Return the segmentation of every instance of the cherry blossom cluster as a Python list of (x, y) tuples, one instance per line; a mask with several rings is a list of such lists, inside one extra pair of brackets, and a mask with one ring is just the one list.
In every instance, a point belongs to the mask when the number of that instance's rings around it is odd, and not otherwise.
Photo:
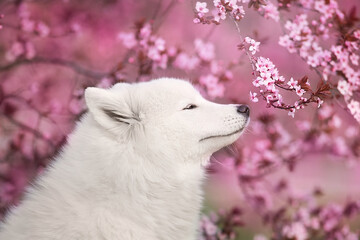
[(206, 2), (196, 2), (195, 11), (196, 9), (196, 16), (193, 21), (196, 23), (210, 24), (211, 23), (219, 24), (221, 20), (225, 20), (228, 15), (232, 17), (234, 20), (239, 21), (244, 17), (245, 13), (243, 5), (237, 5), (243, 3), (249, 2), (249, 0), (214, 0), (213, 3), (214, 8), (211, 12), (211, 16), (208, 16), (209, 10)]
[[(283, 76), (279, 75), (279, 71), (270, 59), (262, 57), (254, 58), (255, 72), (256, 79), (253, 81), (253, 85), (259, 89), (260, 95), (266, 101), (268, 106), (271, 107), (289, 110), (288, 115), (294, 117), (295, 111), (302, 108), (307, 104), (311, 102), (316, 102), (319, 109), (325, 96), (329, 95), (327, 83), (321, 83), (316, 91), (312, 91), (310, 84), (306, 76), (298, 80), (290, 78), (287, 82)], [(280, 90), (295, 92), (299, 99), (292, 104), (293, 105), (284, 103)], [(258, 102), (257, 93), (250, 92), (250, 99), (254, 102)], [(306, 92), (310, 93), (308, 97), (303, 96)]]
[(354, 201), (349, 201), (343, 205), (337, 204), (320, 205), (317, 203), (322, 194), (322, 193), (318, 188), (313, 194), (306, 196), (288, 196), (286, 206), (282, 206), (277, 210), (266, 215), (265, 218), (269, 223), (277, 235), (282, 239), (298, 239), (300, 240), (313, 239), (317, 236), (320, 236), (324, 239), (330, 239), (353, 240), (358, 239), (358, 232), (352, 231), (348, 225), (343, 223), (347, 221), (352, 217), (359, 214), (360, 206), (360, 202)]
[(199, 240), (208, 240), (227, 239), (231, 240), (236, 238), (237, 233), (234, 231), (239, 227), (243, 226), (244, 223), (242, 218), (242, 211), (238, 208), (235, 207), (229, 211), (222, 210), (217, 213), (213, 212), (202, 216), (200, 222), (200, 229), (201, 235)]
[[(168, 60), (168, 55), (166, 51), (165, 41), (161, 38), (152, 33), (152, 26), (148, 23), (143, 23), (139, 22), (138, 25), (139, 25), (136, 33), (119, 33), (118, 37), (128, 49), (133, 49), (138, 46), (141, 50), (139, 50), (137, 60), (142, 64), (146, 65), (146, 59), (152, 60), (152, 64), (149, 66), (144, 66), (146, 68), (141, 70), (144, 71), (151, 71), (157, 68), (161, 68), (163, 69), (167, 68)], [(129, 61), (132, 62), (136, 60), (135, 58), (130, 58)], [(145, 69), (150, 66), (153, 69)], [(172, 51), (170, 54), (174, 54)]]
[[(314, 239), (320, 235), (323, 239), (358, 240), (358, 231), (353, 231), (345, 222), (350, 220), (360, 212), (360, 201), (349, 201), (342, 205), (336, 204), (321, 205), (318, 203), (320, 198), (323, 194), (320, 189), (315, 189), (312, 194), (297, 196), (295, 195), (283, 196), (285, 204), (280, 205), (275, 210), (263, 212), (260, 217), (274, 231), (273, 235), (268, 237), (262, 234), (258, 234), (254, 236), (253, 240), (286, 239), (294, 239), (301, 240)], [(232, 239), (238, 239), (237, 230), (245, 226), (242, 221), (241, 214), (234, 215), (234, 213), (242, 213), (245, 209), (235, 208), (228, 212), (220, 211), (218, 214), (212, 213), (207, 216), (203, 216), (201, 220), (201, 227), (202, 233), (201, 240)], [(280, 195), (284, 195), (280, 193), (289, 188), (283, 180), (273, 191)], [(226, 219), (225, 224), (229, 224), (231, 221), (236, 223), (227, 228), (229, 226), (219, 227), (224, 223), (218, 220)], [(249, 199), (252, 201), (259, 201), (259, 199)]]
[[(254, 133), (260, 135), (254, 142), (253, 147), (244, 147), (243, 157), (247, 161), (241, 161), (237, 168), (240, 175), (246, 179), (255, 178), (265, 173), (270, 169), (278, 167), (285, 164), (290, 170), (294, 168), (296, 161), (308, 152), (310, 154), (316, 152), (327, 152), (346, 160), (350, 166), (356, 163), (359, 152), (357, 140), (358, 129), (354, 126), (347, 126), (332, 107), (326, 105), (320, 108), (316, 116), (317, 125), (313, 126), (309, 121), (297, 121), (296, 125), (302, 135), (296, 135), (296, 137), (291, 137), (296, 133), (291, 133), (284, 128), (280, 122), (276, 121), (276, 117), (269, 115), (264, 115), (259, 117), (257, 121), (253, 123), (253, 129)], [(339, 136), (339, 132), (345, 132), (345, 136)]]
[(196, 15), (193, 21), (194, 23), (211, 24), (211, 23), (218, 24), (223, 20), (229, 17), (236, 21), (239, 21), (244, 18), (245, 14), (244, 4), (248, 5), (248, 7), (253, 7), (259, 14), (267, 19), (271, 19), (277, 22), (280, 20), (278, 8), (270, 2), (263, 0), (213, 0), (213, 10), (211, 11), (211, 15), (208, 15), (210, 11), (208, 7), (207, 2), (196, 2), (195, 11)]
[[(329, 1), (301, 1), (302, 6), (307, 9), (313, 9), (317, 14), (310, 16), (305, 13), (297, 14), (293, 20), (288, 20), (284, 26), (287, 33), (279, 38), (279, 44), (287, 49), (291, 53), (298, 53), (301, 58), (312, 68), (321, 73), (320, 77), (333, 83), (343, 97), (348, 109), (357, 121), (360, 122), (360, 117), (359, 100), (354, 97), (359, 89), (360, 81), (359, 56), (360, 38), (360, 30), (355, 27), (352, 17), (347, 15), (340, 10), (338, 4), (335, 0)], [(332, 42), (330, 46), (324, 47), (324, 42)], [(340, 36), (341, 41), (331, 40)], [(345, 23), (348, 27), (346, 28), (342, 27)]]
[[(14, 27), (19, 29), (26, 34), (33, 34), (37, 35), (41, 37), (46, 37), (49, 35), (50, 31), (49, 27), (42, 21), (36, 21), (31, 18), (30, 12), (26, 5), (21, 5), (18, 10), (18, 14), (20, 21), (19, 25)], [(24, 39), (19, 39), (13, 42), (11, 46), (6, 53), (5, 58), (9, 61), (14, 61), (19, 58), (23, 57), (27, 59), (31, 59), (35, 57), (36, 53), (35, 48), (33, 43), (26, 38), (22, 38)]]
[(49, 36), (51, 30), (50, 29), (48, 25), (42, 21), (38, 21), (33, 19), (27, 5), (21, 5), (18, 10), (18, 15), (20, 19), (20, 28), (23, 32), (35, 34), (41, 37), (45, 37)]
[(274, 4), (270, 2), (266, 2), (266, 5), (262, 5), (258, 10), (259, 14), (263, 16), (263, 17), (267, 19), (271, 19), (277, 22), (280, 20), (280, 16), (279, 12), (278, 7), (274, 5)]
[[(106, 75), (87, 68), (73, 61), (49, 57), (49, 51), (46, 44), (39, 43), (49, 42), (56, 47), (56, 41), (65, 41), (61, 37), (69, 37), (68, 33), (72, 33), (79, 29), (64, 23), (59, 27), (52, 29), (42, 20), (34, 18), (38, 17), (27, 3), (17, 4), (13, 15), (4, 14), (0, 16), (1, 22), (2, 39), (1, 43), (3, 58), (0, 68), (1, 77), (0, 88), (0, 130), (1, 140), (0, 149), (0, 222), (11, 207), (19, 202), (26, 186), (36, 176), (41, 173), (63, 146), (74, 122), (86, 111), (83, 100), (83, 89), (86, 85), (80, 88), (75, 84), (76, 90), (63, 84), (63, 75), (58, 72), (56, 67), (66, 67), (81, 76), (99, 80)], [(70, 93), (65, 97), (48, 96), (65, 89)], [(30, 75), (24, 68), (32, 63)], [(54, 92), (54, 82), (62, 83)], [(63, 45), (60, 52), (69, 51)], [(18, 77), (22, 82), (16, 82)], [(59, 32), (56, 36), (53, 32)], [(54, 18), (58, 18), (55, 13)]]
[[(314, 92), (310, 89), (310, 84), (306, 77), (295, 81), (293, 78), (286, 82), (284, 77), (280, 75), (278, 70), (269, 58), (253, 56), (260, 51), (259, 50), (260, 43), (247, 36), (243, 39), (242, 43), (238, 45), (238, 49), (245, 50), (246, 54), (248, 55), (256, 77), (256, 79), (252, 82), (255, 87), (260, 88), (259, 94), (267, 103), (268, 107), (278, 108), (288, 110), (288, 115), (294, 117), (296, 110), (303, 108), (307, 104), (311, 102), (316, 102), (319, 108), (323, 102), (324, 96), (329, 94), (327, 87), (325, 87)], [(266, 18), (271, 18), (277, 22), (279, 19), (279, 13), (277, 7), (270, 3), (266, 4), (262, 2), (256, 2), (250, 1), (249, 6), (253, 6)], [(198, 18), (196, 18), (194, 22), (210, 23), (204, 18), (204, 14), (208, 12), (207, 6), (207, 2), (196, 2), (196, 10), (198, 13)], [(292, 104), (285, 103), (280, 91), (293, 91), (298, 95), (299, 99)], [(237, 1), (224, 1), (218, 2), (214, 1), (215, 7), (226, 9), (226, 5), (230, 9), (237, 9)], [(256, 92), (250, 92), (250, 100), (257, 103), (259, 100)], [(222, 10), (225, 19), (226, 15), (231, 13)], [(305, 92), (310, 92), (308, 97), (303, 96)]]
[[(43, 38), (50, 37), (56, 37), (65, 36), (71, 33), (79, 32), (79, 26), (75, 24), (61, 26), (66, 29), (59, 30), (53, 33), (51, 27), (43, 21), (39, 20), (32, 16), (31, 11), (27, 4), (21, 4), (17, 10), (17, 14), (19, 22), (15, 25), (5, 23), (4, 26), (17, 30), (21, 33), (21, 37), (17, 37), (8, 48), (5, 55), (5, 59), (10, 62), (14, 62), (18, 59), (25, 59), (29, 60), (34, 58), (36, 55), (36, 48), (33, 40), (37, 37)], [(0, 19), (5, 18), (4, 20), (7, 20), (5, 16), (1, 15)]]
[(251, 53), (251, 55), (255, 55), (259, 50), (260, 42), (258, 42), (253, 39), (249, 37), (245, 37), (242, 43), (238, 45), (238, 49), (243, 50), (241, 49), (246, 49), (247, 51)]
[[(226, 166), (227, 170), (235, 171), (244, 200), (238, 207), (240, 212), (254, 211), (265, 223), (271, 227), (274, 236), (256, 235), (253, 240), (266, 240), (276, 236), (281, 236), (281, 239), (312, 239), (320, 235), (327, 239), (357, 239), (359, 232), (353, 232), (345, 222), (350, 218), (360, 214), (360, 201), (348, 201), (343, 204), (328, 204), (322, 205), (318, 203), (319, 197), (325, 194), (319, 189), (315, 188), (314, 193), (309, 195), (297, 195), (285, 178), (271, 183), (266, 179), (285, 165), (291, 172), (295, 169), (298, 162), (308, 155), (322, 152), (331, 153), (348, 161), (348, 167), (353, 166), (357, 161), (360, 146), (356, 137), (359, 129), (354, 126), (347, 127), (332, 107), (326, 105), (319, 110), (316, 119), (318, 126), (314, 126), (308, 121), (300, 121), (296, 123), (300, 133), (296, 138), (289, 132), (271, 115), (262, 115), (253, 124), (254, 133), (259, 135), (251, 146), (240, 147), (238, 154), (225, 158), (219, 168)], [(211, 214), (212, 218), (206, 218), (205, 225), (210, 225), (213, 233), (221, 232), (221, 224), (214, 220), (218, 219)], [(207, 228), (203, 227), (203, 235), (208, 236), (204, 239), (214, 239), (207, 235)], [(345, 127), (345, 137), (339, 137), (338, 132), (343, 132)], [(247, 227), (243, 225), (238, 225), (233, 228)], [(231, 231), (237, 233), (236, 228)]]
[[(215, 48), (212, 43), (197, 39), (194, 42), (194, 52), (190, 54), (180, 49), (171, 46), (167, 48), (165, 40), (152, 33), (152, 26), (148, 23), (142, 23), (136, 33), (128, 33), (122, 32), (117, 35), (127, 49), (134, 50), (134, 54), (129, 57), (128, 63), (140, 65), (139, 71), (139, 75), (145, 76), (158, 69), (158, 68), (163, 69), (170, 67), (176, 68), (188, 72), (200, 72), (200, 73), (193, 82), (198, 84), (202, 90), (211, 97), (223, 97), (225, 90), (225, 88), (223, 83), (233, 78), (232, 71), (228, 70), (222, 61), (216, 60)], [(252, 43), (255, 52), (258, 45), (258, 43)], [(140, 67), (143, 65), (147, 67)]]
[(349, 201), (342, 205), (338, 204), (319, 205), (318, 200), (323, 194), (320, 189), (315, 189), (312, 194), (303, 196), (287, 196), (287, 206), (283, 206), (273, 213), (271, 213), (265, 218), (268, 218), (270, 224), (276, 233), (283, 238), (288, 239), (297, 239), (301, 240), (312, 239), (316, 236), (320, 236), (324, 239), (331, 239), (354, 240), (358, 238), (358, 232), (351, 230), (349, 226), (343, 223), (359, 214), (360, 206), (360, 202), (356, 201)]
[[(293, 3), (303, 9), (303, 13), (297, 14), (293, 20), (288, 20), (284, 25), (287, 33), (279, 38), (279, 45), (286, 47), (290, 53), (297, 53), (312, 68), (320, 74), (318, 82), (326, 81), (330, 78), (335, 77), (334, 81), (341, 79), (337, 83), (322, 83), (322, 88), (312, 92), (308, 80), (306, 86), (291, 78), (286, 84), (282, 76), (280, 80), (277, 79), (278, 71), (269, 59), (262, 57), (249, 57), (258, 51), (258, 43), (247, 36), (238, 47), (246, 51), (255, 72), (256, 78), (253, 85), (260, 88), (260, 94), (267, 103), (269, 107), (273, 107), (288, 110), (290, 116), (294, 117), (295, 111), (303, 107), (310, 102), (316, 102), (320, 106), (326, 98), (332, 98), (330, 90), (337, 86), (339, 91), (342, 95), (349, 111), (356, 120), (360, 121), (360, 103), (353, 93), (359, 90), (360, 79), (359, 60), (359, 40), (360, 30), (354, 29), (354, 17), (346, 16), (339, 8), (338, 4), (335, 0), (327, 1), (306, 0)], [(239, 9), (238, 3), (243, 5), (244, 1), (214, 1), (214, 8), (213, 17), (205, 16), (209, 11), (206, 2), (197, 2), (195, 7), (197, 16), (193, 22), (208, 24), (212, 22), (219, 24), (221, 19), (225, 20), (226, 16), (230, 16), (235, 9)], [(254, 7), (263, 16), (268, 19), (270, 18), (278, 22), (280, 18), (280, 10), (290, 11), (292, 6), (291, 1), (278, 1), (277, 6), (270, 2), (256, 1), (246, 1), (249, 7)], [(300, 98), (292, 104), (284, 103), (280, 91), (294, 91)], [(344, 41), (335, 41), (329, 48), (324, 48), (323, 43), (336, 35), (340, 28)], [(258, 102), (258, 93), (250, 91), (250, 100)], [(263, 66), (264, 62), (272, 67), (267, 69), (258, 65)], [(244, 17), (243, 13), (240, 18), (231, 18), (236, 21), (240, 20)], [(340, 27), (346, 24), (351, 27), (344, 29)], [(307, 14), (309, 10), (313, 10), (316, 14)], [(245, 48), (245, 44), (251, 44), (253, 42), (251, 46)], [(303, 96), (304, 93), (309, 93), (307, 97)], [(273, 79), (271, 74), (275, 74)]]

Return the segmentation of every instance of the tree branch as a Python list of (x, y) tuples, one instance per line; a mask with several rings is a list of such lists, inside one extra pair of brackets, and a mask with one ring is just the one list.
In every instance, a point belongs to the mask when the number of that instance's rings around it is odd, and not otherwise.
[(41, 139), (47, 143), (49, 145), (54, 148), (55, 148), (55, 144), (52, 142), (47, 138), (39, 131), (28, 126), (9, 116), (4, 114), (1, 114), (13, 124), (21, 128), (26, 131), (30, 132), (36, 137)]
[(100, 79), (108, 75), (110, 73), (104, 72), (100, 72), (91, 70), (84, 67), (75, 62), (67, 60), (56, 58), (51, 58), (35, 57), (37, 58), (29, 59), (20, 59), (14, 62), (7, 65), (1, 66), (0, 67), (0, 71), (7, 71), (22, 65), (35, 64), (48, 64), (61, 66), (70, 68), (71, 69), (75, 72), (82, 75), (95, 79)]

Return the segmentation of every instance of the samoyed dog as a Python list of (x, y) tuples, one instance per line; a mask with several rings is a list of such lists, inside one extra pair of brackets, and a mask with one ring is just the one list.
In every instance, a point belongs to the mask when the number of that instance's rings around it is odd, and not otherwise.
[(108, 89), (103, 89), (90, 87), (85, 90), (85, 98), (89, 111), (82, 119), (70, 136), (68, 143), (49, 169), (44, 173), (28, 191), (20, 206), (15, 207), (1, 226), (0, 240), (193, 240), (198, 238), (199, 215), (202, 201), (202, 184), (204, 177), (204, 167), (209, 161), (211, 154), (223, 147), (232, 143), (239, 137), (249, 121), (249, 108), (245, 105), (222, 105), (205, 100), (188, 81), (166, 78), (162, 78), (148, 82), (132, 84), (119, 83)]

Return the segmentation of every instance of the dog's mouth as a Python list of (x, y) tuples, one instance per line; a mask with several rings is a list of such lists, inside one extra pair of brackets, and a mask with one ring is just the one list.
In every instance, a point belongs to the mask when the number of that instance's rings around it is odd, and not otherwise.
[(199, 140), (199, 142), (209, 139), (215, 138), (228, 137), (236, 134), (242, 131), (245, 127), (243, 127), (233, 132), (228, 134), (218, 135), (213, 135), (206, 137), (203, 138)]

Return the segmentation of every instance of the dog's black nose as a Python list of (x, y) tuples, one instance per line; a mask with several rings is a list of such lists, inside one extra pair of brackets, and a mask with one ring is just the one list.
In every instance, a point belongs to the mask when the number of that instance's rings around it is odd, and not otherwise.
[(250, 108), (246, 105), (238, 105), (237, 108), (237, 112), (242, 114), (246, 114), (244, 115), (248, 116), (250, 115)]

